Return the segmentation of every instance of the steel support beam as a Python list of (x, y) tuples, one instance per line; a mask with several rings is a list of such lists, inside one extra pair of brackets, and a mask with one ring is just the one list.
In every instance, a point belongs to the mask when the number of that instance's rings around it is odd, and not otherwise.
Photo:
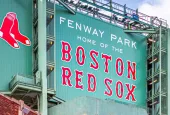
[[(56, 72), (57, 72), (56, 69), (56, 61), (57, 57), (56, 59), (57, 54), (56, 50), (54, 50), (54, 65), (55, 65), (54, 70), (54, 83), (53, 81), (54, 85), (54, 89), (56, 92), (56, 80), (57, 82), (56, 78), (57, 79), (56, 75), (57, 77)], [(56, 26), (54, 26), (54, 38), (55, 40), (56, 38), (56, 33), (57, 35), (56, 30)], [(54, 39), (54, 48), (55, 49), (58, 49), (56, 47), (56, 43)], [(56, 20), (56, 12), (54, 12), (54, 20)], [(56, 5), (54, 3), (54, 11), (56, 9)], [(54, 21), (54, 25), (56, 25), (56, 21)]]
[(29, 89), (21, 98), (22, 101), (26, 95), (31, 91)]
[(7, 95), (11, 95), (11, 91), (3, 91), (0, 93)]
[(60, 4), (64, 6), (69, 12), (75, 15), (77, 13), (65, 3), (61, 0), (57, 0)]
[(23, 85), (25, 84), (19, 83), (21, 84), (17, 84), (12, 90), (11, 88), (11, 94), (12, 94), (17, 90), (19, 89), (17, 88), (21, 88), (33, 91), (41, 92), (41, 87), (33, 86)]
[[(168, 113), (167, 115), (170, 115), (170, 89), (169, 91), (170, 87), (170, 70), (169, 72), (170, 68), (170, 58), (166, 58), (168, 59), (167, 68), (168, 72), (167, 70), (167, 80), (168, 80), (167, 82), (168, 86), (167, 87), (168, 91), (167, 89), (168, 93), (168, 97), (167, 95), (168, 102), (167, 100), (168, 105), (167, 109)], [(168, 35), (167, 40), (168, 52), (167, 50), (168, 54), (167, 52), (168, 56), (166, 57), (170, 57), (170, 29), (168, 29)]]
[(42, 91), (40, 95), (40, 114), (42, 115), (46, 115), (48, 114), (47, 109), (48, 111), (47, 96), (47, 69), (46, 65), (47, 61), (46, 50), (46, 40), (47, 42), (46, 37), (46, 0), (38, 0), (38, 66), (39, 70), (41, 73), (41, 79)]
[[(155, 102), (154, 101), (154, 90), (155, 86), (153, 82), (152, 84), (152, 98), (150, 99), (152, 99), (151, 103)], [(154, 51), (154, 49), (153, 51), (154, 47), (154, 44), (152, 42), (152, 53), (151, 57), (153, 61), (154, 57), (153, 59)], [(154, 72), (152, 68), (152, 83), (154, 80)], [(154, 115), (154, 111), (155, 113), (154, 109), (153, 109), (152, 110), (152, 115)], [(152, 62), (152, 67), (154, 67), (154, 64)], [(154, 108), (154, 104), (153, 103), (152, 108), (153, 108)], [(152, 36), (152, 35), (151, 34), (151, 36)]]
[(59, 98), (54, 96), (54, 97), (51, 98), (59, 102), (64, 103), (65, 101)]
[(124, 29), (124, 32), (129, 33), (144, 33), (155, 34), (157, 32), (154, 30), (134, 30)]
[(162, 113), (162, 108), (161, 110), (162, 106), (162, 100), (161, 96), (162, 90), (162, 84), (161, 86), (162, 82), (161, 84), (162, 80), (161, 78), (162, 76), (161, 72), (162, 68), (162, 64), (161, 66), (162, 62), (162, 54), (161, 50), (162, 46), (162, 29), (160, 26), (159, 35), (159, 93), (160, 91), (159, 98), (160, 109), (159, 114), (161, 115)]

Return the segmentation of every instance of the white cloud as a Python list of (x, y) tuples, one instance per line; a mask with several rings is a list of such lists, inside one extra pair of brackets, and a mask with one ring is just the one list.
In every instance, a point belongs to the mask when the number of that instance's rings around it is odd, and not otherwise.
[(170, 0), (150, 0), (146, 1), (146, 0), (139, 6), (139, 12), (141, 12), (150, 16), (156, 16), (163, 19), (167, 20), (169, 27), (170, 25), (170, 9), (169, 11), (170, 7)]

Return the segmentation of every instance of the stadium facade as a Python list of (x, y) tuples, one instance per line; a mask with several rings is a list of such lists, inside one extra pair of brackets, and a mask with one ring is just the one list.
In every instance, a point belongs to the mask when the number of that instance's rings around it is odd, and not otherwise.
[[(63, 115), (69, 114), (76, 115), (92, 115), (115, 114), (148, 115), (170, 115), (170, 94), (168, 90), (170, 86), (169, 72), (170, 60), (167, 58), (170, 57), (170, 32), (166, 21), (157, 17), (149, 16), (127, 7), (123, 6), (111, 1), (93, 0), (29, 0), (25, 1), (21, 0), (0, 0), (0, 19), (1, 23), (0, 32), (0, 49), (1, 54), (0, 67), (1, 71), (0, 73), (1, 79), (0, 88), (0, 92), (16, 99), (21, 100), (33, 109), (38, 111), (43, 115), (54, 115), (58, 114)], [(14, 31), (17, 24), (19, 30)], [(19, 31), (20, 34), (14, 34)], [(18, 19), (18, 23), (14, 22)]]

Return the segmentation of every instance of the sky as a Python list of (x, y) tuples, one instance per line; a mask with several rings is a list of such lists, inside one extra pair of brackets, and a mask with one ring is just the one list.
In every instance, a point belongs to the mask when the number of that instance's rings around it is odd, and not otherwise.
[[(135, 9), (139, 7), (137, 6), (144, 0), (111, 0), (122, 5), (126, 4), (127, 6), (127, 7)], [(129, 1), (133, 1), (134, 2), (129, 2)]]
[(169, 7), (170, 3), (170, 0), (150, 0), (146, 1), (147, 0), (143, 1), (141, 5), (139, 5), (139, 11), (152, 16), (159, 16), (157, 17), (162, 18), (166, 20), (167, 20), (169, 27), (170, 25), (170, 5)]
[(150, 16), (156, 16), (160, 18), (162, 18), (166, 20), (167, 20), (169, 27), (170, 25), (170, 0), (113, 0), (113, 1), (123, 5), (126, 4), (127, 6), (128, 7), (134, 9), (138, 8), (139, 10), (139, 12), (141, 12)]

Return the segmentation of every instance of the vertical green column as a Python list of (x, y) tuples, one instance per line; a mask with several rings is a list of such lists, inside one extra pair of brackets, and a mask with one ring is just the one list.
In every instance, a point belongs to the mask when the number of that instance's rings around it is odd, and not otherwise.
[[(154, 76), (154, 70), (153, 66), (154, 68), (154, 63), (152, 63), (152, 69), (151, 70), (152, 74), (151, 72), (152, 79), (151, 83), (152, 81), (152, 102), (151, 103), (155, 102), (154, 101), (153, 94), (154, 96), (154, 82), (153, 84), (154, 79), (153, 74)], [(154, 43), (152, 43), (152, 61), (154, 59), (153, 54), (154, 56)], [(152, 115), (154, 115), (155, 112), (153, 108), (154, 108), (154, 105), (152, 103)], [(154, 37), (156, 36), (154, 35), (152, 35), (152, 39), (155, 39)]]
[(41, 80), (42, 92), (40, 96), (40, 111), (41, 115), (47, 115), (47, 108), (48, 110), (47, 105), (47, 76), (46, 78), (47, 73), (46, 70), (47, 72), (46, 61), (47, 61), (46, 56), (46, 0), (38, 0), (38, 66), (39, 70), (41, 73)]
[(161, 115), (161, 110), (162, 112), (161, 106), (162, 108), (161, 99), (161, 91), (162, 93), (161, 86), (161, 73), (162, 67), (161, 63), (162, 61), (161, 56), (162, 54), (161, 49), (162, 45), (161, 47), (162, 43), (162, 29), (160, 25), (159, 34), (159, 41), (160, 39), (159, 44), (159, 84), (160, 82), (159, 90), (160, 94), (159, 92), (159, 99), (160, 109), (159, 114)]
[(166, 115), (170, 115), (170, 90), (169, 92), (170, 86), (170, 29), (168, 29), (168, 35), (167, 42), (168, 40), (167, 44), (168, 42), (167, 46), (169, 48), (167, 50), (168, 56), (167, 60), (168, 58), (168, 63), (167, 74), (168, 82), (167, 85), (168, 83), (167, 89), (168, 87), (167, 94), (168, 92), (167, 98), (168, 100), (167, 101), (168, 105), (167, 110), (168, 110), (168, 114)]
[(56, 20), (55, 22), (56, 18), (55, 6), (56, 6), (54, 2), (54, 39), (55, 37), (54, 46), (54, 61), (55, 65), (54, 70), (54, 89), (56, 92)]

